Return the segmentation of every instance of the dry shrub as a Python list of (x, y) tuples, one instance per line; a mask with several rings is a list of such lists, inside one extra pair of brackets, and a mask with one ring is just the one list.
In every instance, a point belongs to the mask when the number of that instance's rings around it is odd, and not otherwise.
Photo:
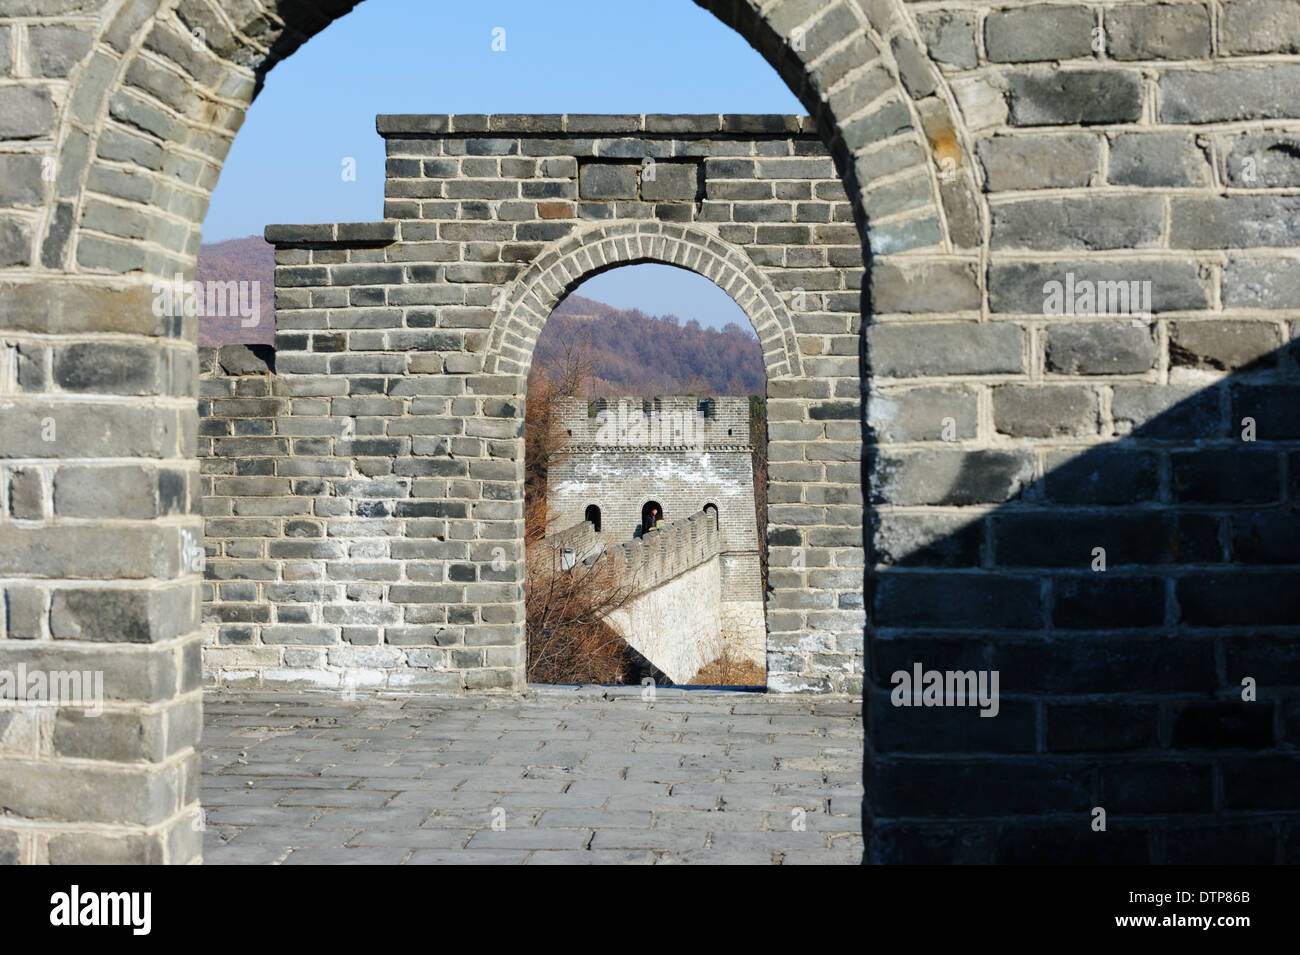
[(718, 686), (766, 686), (766, 669), (748, 660), (733, 656), (730, 647), (724, 645), (722, 656), (705, 666), (689, 681), (689, 685)]
[(631, 659), (630, 648), (620, 634), (605, 622), (610, 613), (628, 601), (634, 589), (621, 581), (611, 559), (606, 555), (565, 570), (562, 565), (562, 550), (544, 542), (552, 514), (547, 501), (547, 473), (563, 456), (566, 437), (558, 419), (557, 399), (581, 395), (591, 377), (590, 343), (580, 341), (567, 344), (561, 354), (544, 366), (535, 365), (530, 377), (526, 409), (525, 446), (525, 519), (527, 680), (539, 683), (619, 683), (625, 678)]
[[(592, 375), (592, 362), (589, 342), (581, 340), (565, 344), (560, 354), (544, 365), (535, 363), (529, 375), (525, 411), (525, 495), (526, 517), (541, 518), (548, 516), (544, 509), (549, 469), (564, 458), (567, 436), (561, 425), (557, 403), (559, 399), (584, 395)], [(526, 543), (539, 539), (547, 532), (544, 521), (539, 527), (529, 527)]]
[(621, 635), (605, 622), (609, 614), (628, 601), (635, 589), (622, 581), (610, 557), (602, 555), (589, 564), (579, 561), (569, 570), (562, 567), (562, 550), (538, 541), (526, 551), (527, 581), (525, 593), (528, 660), (527, 680), (539, 683), (623, 683), (630, 661), (629, 647)]

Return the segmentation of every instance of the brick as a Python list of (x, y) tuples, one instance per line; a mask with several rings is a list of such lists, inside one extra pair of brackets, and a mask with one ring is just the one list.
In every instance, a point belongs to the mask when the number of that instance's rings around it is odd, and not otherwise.
[(930, 263), (914, 265), (875, 261), (871, 274), (871, 299), (875, 313), (901, 312), (906, 313), (921, 313), (977, 310), (980, 306), (981, 296), (974, 268), (970, 264)]
[(42, 520), (45, 516), (45, 498), (44, 481), (40, 470), (22, 468), (11, 471), (9, 475), (9, 491), (8, 512), (13, 518), (21, 520)]
[(1229, 185), (1244, 188), (1293, 187), (1300, 185), (1300, 137), (1276, 133), (1253, 134), (1244, 133), (1227, 140), (1224, 159), (1225, 178)]
[(1300, 245), (1300, 197), (1233, 196), (1229, 197), (1176, 197), (1171, 201), (1170, 241), (1173, 246), (1183, 248), (1227, 249), (1237, 247), (1291, 247)]
[(15, 140), (30, 139), (47, 135), (52, 131), (54, 123), (54, 109), (48, 88), (19, 85), (0, 88), (0, 138)]
[(1050, 703), (1046, 709), (1046, 749), (1053, 753), (1118, 752), (1152, 749), (1158, 745), (1158, 707), (1152, 704), (1136, 703), (1115, 703), (1095, 701), (1086, 703)]
[(30, 225), (24, 221), (0, 217), (0, 267), (30, 265), (32, 240)]
[(1192, 703), (1174, 708), (1171, 745), (1179, 749), (1258, 749), (1270, 747), (1273, 742), (1273, 714), (1268, 706), (1257, 703)]
[(1160, 487), (1160, 459), (1154, 454), (1115, 448), (1102, 447), (1089, 449), (1081, 454), (1074, 451), (1050, 452), (1047, 457), (1041, 486), (1046, 500), (1063, 505), (1120, 505), (1157, 500)]
[(1213, 389), (1202, 389), (1187, 386), (1117, 385), (1113, 390), (1112, 413), (1117, 422), (1130, 428), (1135, 436), (1157, 440), (1196, 439), (1222, 437), (1226, 431), (1219, 411), (1218, 396)]
[(983, 574), (963, 576), (948, 572), (938, 575), (918, 573), (887, 576), (879, 582), (876, 594), (874, 618), (877, 626), (888, 628), (900, 627), (987, 630), (998, 629), (1025, 630), (1042, 626), (1042, 615), (1038, 584), (1033, 578)]
[(90, 50), (92, 38), (89, 33), (73, 27), (55, 25), (43, 26), (37, 25), (30, 28), (28, 35), (30, 66), (34, 75), (45, 77), (67, 77)]
[(1092, 56), (1092, 31), (1096, 23), (1096, 13), (1084, 6), (1039, 6), (989, 12), (985, 20), (985, 49), (990, 62), (1028, 62), (1061, 60)]
[[(1035, 746), (1035, 717), (1032, 704), (1000, 699), (997, 718), (982, 718), (968, 707), (896, 708), (886, 694), (874, 694), (872, 721), (877, 730), (872, 741), (876, 752), (884, 754), (897, 752), (916, 753), (925, 752), (942, 753), (971, 749), (994, 753), (1034, 752)], [(924, 660), (926, 666), (939, 665), (939, 660)]]
[(1175, 597), (1181, 610), (1182, 620), (1191, 627), (1294, 626), (1299, 618), (1295, 604), (1286, 595), (1298, 582), (1295, 574), (1288, 572), (1244, 573), (1198, 574), (1179, 578), (1175, 585)]
[(1094, 136), (1076, 133), (1059, 136), (996, 136), (976, 140), (976, 151), (985, 173), (985, 189), (990, 192), (1042, 188), (1088, 187), (1100, 169), (1100, 140)]
[(1206, 6), (1196, 3), (1161, 4), (1140, 6), (1118, 6), (1106, 10), (1105, 29), (1107, 51), (1116, 61), (1162, 59), (1186, 60), (1208, 57), (1211, 53), (1211, 24), (1209, 11)]
[[(913, 388), (907, 391), (872, 396), (869, 407), (869, 423), (877, 439), (885, 442), (949, 440), (961, 440), (976, 437), (977, 398), (973, 391), (958, 387)], [(945, 438), (947, 419), (951, 419), (950, 437)]]
[(1022, 332), (1017, 326), (998, 323), (966, 323), (904, 324), (885, 323), (873, 325), (867, 330), (867, 349), (872, 372), (879, 377), (902, 378), (946, 374), (983, 374), (1018, 373), (1023, 369)]
[(1279, 500), (1281, 492), (1280, 460), (1275, 453), (1264, 449), (1230, 450), (1189, 451), (1172, 454), (1170, 458), (1170, 483), (1174, 502), (1189, 504), (1232, 503), (1267, 503)]
[(1073, 630), (1099, 630), (1147, 628), (1162, 626), (1165, 616), (1164, 582), (1157, 578), (1133, 578), (1113, 576), (1106, 573), (1091, 573), (1086, 576), (1076, 576), (1053, 582), (1052, 621), (1054, 627)]
[(1209, 123), (1242, 120), (1292, 118), (1300, 116), (1300, 108), (1291, 92), (1300, 81), (1300, 64), (1277, 64), (1264, 66), (1226, 66), (1212, 72), (1185, 70), (1168, 70), (1161, 75), (1158, 82), (1161, 106), (1160, 119), (1167, 123)]
[(970, 11), (920, 13), (916, 18), (928, 51), (936, 61), (964, 69), (971, 69), (978, 65), (975, 36), (977, 22), (975, 13)]
[(1068, 568), (1083, 571), (1092, 567), (1094, 548), (1105, 548), (1108, 572), (1119, 567), (1168, 563), (1176, 551), (1177, 532), (1170, 514), (1158, 512), (1115, 512), (1102, 515), (1079, 515), (1056, 511), (995, 515), (992, 522), (996, 564), (1006, 567)]
[(995, 205), (992, 209), (991, 247), (995, 249), (1019, 248), (1053, 250), (1094, 250), (1155, 248), (1161, 238), (1163, 201), (1159, 198), (1111, 197), (1101, 196), (1081, 199), (1032, 199)]
[(1010, 122), (1016, 126), (1122, 123), (1137, 121), (1141, 112), (1141, 84), (1137, 72), (1113, 70), (1060, 70), (1011, 74), (1008, 78), (1009, 89), (1007, 94)]
[(1234, 370), (1252, 365), (1263, 367), (1276, 364), (1276, 351), (1280, 348), (1276, 327), (1262, 322), (1224, 321), (1179, 321), (1172, 324), (1170, 332), (1170, 363), (1176, 366), (1213, 368), (1223, 370)]
[(1100, 834), (1074, 824), (1018, 825), (1008, 826), (998, 834), (996, 853), (992, 861), (1000, 865), (1035, 864), (1096, 865), (1146, 865), (1151, 863), (1152, 835), (1143, 829), (1124, 827), (1124, 822), (1111, 819), (1105, 834)]
[(1217, 686), (1214, 641), (1202, 639), (1171, 640), (1161, 635), (1144, 636), (1132, 635), (1118, 641), (1112, 633), (1092, 634), (1080, 630), (1049, 639), (1028, 635), (1023, 639), (1003, 639), (991, 647), (987, 665), (999, 669), (1001, 687), (1017, 686), (1021, 692), (1078, 695), (1106, 694), (1128, 703), (1133, 696), (1170, 691), (1182, 694), (1200, 692), (1210, 694)]
[(1111, 141), (1108, 177), (1112, 184), (1151, 187), (1189, 187), (1210, 185), (1209, 162), (1193, 136), (1179, 133), (1126, 133), (1115, 136)]
[(1213, 799), (1213, 774), (1209, 763), (1176, 762), (1116, 763), (1101, 769), (1101, 797), (1099, 803), (1115, 814), (1137, 814), (1189, 812), (1209, 812)]
[(1295, 514), (1288, 512), (1267, 511), (1262, 513), (1234, 515), (1231, 519), (1230, 531), (1233, 560), (1240, 563), (1257, 565), (1289, 564), (1295, 561), (1295, 542), (1300, 531), (1300, 522)]
[(1294, 7), (1286, 0), (1231, 0), (1223, 5), (1219, 28), (1220, 48), (1223, 53), (1234, 54), (1300, 53), (1300, 21), (1296, 20)]
[(4, 588), (4, 617), (6, 624), (5, 636), (9, 640), (30, 640), (39, 639), (44, 635), (45, 597), (41, 590), (35, 587), (20, 585), (11, 585)]
[(64, 467), (59, 470), (54, 481), (54, 510), (57, 515), (86, 518), (97, 517), (121, 517), (145, 519), (188, 510), (184, 475), (179, 472), (159, 471), (133, 466), (99, 467)]
[[(1149, 309), (1153, 312), (1202, 310), (1209, 306), (1209, 280), (1193, 262), (1152, 262), (1136, 260), (1114, 261), (1080, 259), (1058, 263), (994, 263), (990, 265), (988, 279), (990, 310), (996, 313), (1025, 313), (1046, 314), (1049, 297), (1043, 288), (1050, 282), (1059, 283), (1064, 304), (1066, 286), (1076, 289), (1072, 304), (1077, 310), (1084, 283), (1089, 283), (1093, 298), (1093, 310), (1100, 311), (1114, 299), (1122, 306), (1121, 292), (1128, 289), (1130, 309), (1135, 304), (1132, 283), (1150, 283)], [(1143, 285), (1138, 286), (1139, 295), (1143, 295)]]
[(1116, 322), (1055, 324), (1047, 330), (1046, 363), (1049, 371), (1071, 375), (1135, 374), (1148, 371), (1154, 367), (1157, 355), (1155, 342), (1150, 329)]
[(1007, 758), (979, 760), (928, 760), (920, 757), (908, 759), (878, 759), (874, 766), (874, 783), (869, 799), (872, 810), (881, 815), (907, 817), (1029, 815), (1071, 811), (1083, 814), (1095, 803), (1090, 774), (1081, 764), (1059, 758), (1041, 758), (1032, 762)]
[(579, 178), (579, 196), (584, 199), (633, 199), (637, 197), (638, 183), (637, 167), (633, 165), (617, 165), (590, 163), (581, 168)]
[(910, 567), (974, 567), (979, 564), (983, 533), (982, 523), (951, 515), (883, 514), (877, 512), (874, 516), (871, 538), (874, 563)]
[(0, 156), (0, 205), (8, 206), (17, 205), (36, 205), (43, 201), (45, 192), (41, 177), (41, 157), (34, 155), (11, 154)]
[(650, 201), (695, 201), (699, 188), (697, 174), (697, 166), (693, 164), (658, 162), (653, 167), (653, 178), (648, 178), (648, 170), (642, 169), (640, 190), (641, 198)]
[(954, 449), (929, 451), (880, 453), (873, 462), (872, 497), (874, 502), (900, 504), (964, 505), (980, 503), (1000, 503), (1015, 497), (1032, 477), (1032, 459), (1024, 451), (980, 450), (967, 451)]
[(1097, 430), (1097, 397), (1091, 389), (1080, 387), (1046, 387), (1007, 385), (993, 389), (993, 410), (995, 427), (998, 432), (1016, 437), (1044, 438), (1065, 435), (1077, 436), (1095, 434)]

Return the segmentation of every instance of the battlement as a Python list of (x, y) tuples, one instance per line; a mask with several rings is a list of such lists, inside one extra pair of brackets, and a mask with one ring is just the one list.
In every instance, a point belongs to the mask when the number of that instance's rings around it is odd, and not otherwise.
[(639, 592), (649, 590), (717, 556), (719, 552), (720, 538), (716, 521), (711, 514), (700, 511), (686, 518), (671, 522), (658, 530), (649, 532), (639, 538), (616, 544), (609, 550), (624, 580), (635, 584)]
[(818, 134), (811, 116), (795, 114), (379, 114), (376, 118), (376, 131), (386, 139), (432, 137), (549, 136), (565, 135), (584, 138), (604, 135), (684, 138), (717, 134), (729, 137), (780, 138), (805, 137), (814, 140)]
[(749, 401), (747, 397), (696, 398), (692, 396), (672, 396), (649, 398), (624, 396), (607, 398), (563, 398), (557, 402), (558, 425), (566, 431), (566, 447), (577, 449), (618, 449), (693, 450), (705, 448), (750, 449)]
[(541, 542), (543, 546), (556, 550), (572, 548), (577, 559), (581, 560), (600, 548), (600, 538), (590, 520), (581, 522), (546, 535)]

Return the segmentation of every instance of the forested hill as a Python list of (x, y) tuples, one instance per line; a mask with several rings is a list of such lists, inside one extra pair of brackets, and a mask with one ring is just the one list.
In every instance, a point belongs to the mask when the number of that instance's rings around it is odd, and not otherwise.
[(594, 375), (591, 393), (655, 395), (688, 393), (761, 394), (765, 391), (762, 352), (752, 328), (729, 324), (721, 330), (705, 327), (695, 320), (684, 322), (674, 316), (651, 317), (636, 309), (623, 310), (573, 294), (558, 307), (544, 326), (533, 360), (544, 367), (563, 358), (566, 347), (580, 342), (591, 358)]

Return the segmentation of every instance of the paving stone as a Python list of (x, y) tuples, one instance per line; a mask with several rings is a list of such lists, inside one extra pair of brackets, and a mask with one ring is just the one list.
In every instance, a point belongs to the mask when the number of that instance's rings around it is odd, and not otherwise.
[(595, 833), (591, 840), (591, 846), (593, 850), (650, 848), (655, 849), (682, 849), (703, 848), (705, 840), (705, 832), (698, 830), (642, 830), (599, 829)]
[(404, 828), (391, 830), (364, 830), (348, 842), (348, 847), (403, 847), (411, 849), (455, 849), (462, 848), (470, 837), (471, 831), (462, 829), (419, 829)]
[(584, 851), (547, 850), (534, 852), (528, 857), (526, 865), (648, 865), (654, 863), (654, 853), (648, 850), (590, 850)]
[(436, 850), (416, 849), (405, 862), (410, 865), (518, 865), (525, 864), (529, 856), (528, 851), (517, 851), (480, 849), (472, 851), (466, 850)]
[[(826, 841), (856, 835), (860, 808), (861, 704), (848, 706), (842, 716), (813, 713), (812, 703), (746, 702), (739, 717), (734, 696), (675, 696), (677, 702), (650, 707), (583, 694), (564, 707), (464, 698), (437, 709), (460, 728), (438, 727), (439, 734), (486, 748), (504, 732), (517, 733), (520, 721), (537, 724), (538, 738), (574, 759), (551, 775), (531, 776), (520, 750), (497, 754), (513, 763), (429, 769), (456, 782), (455, 788), (438, 788), (439, 779), (384, 777), (384, 788), (362, 788), (359, 773), (404, 757), (401, 741), (409, 738), (397, 707), (377, 705), (341, 709), (323, 693), (318, 715), (310, 700), (298, 702), (289, 717), (252, 699), (223, 701), (208, 709), (220, 761), (244, 759), (231, 770), (272, 769), (252, 787), (212, 785), (229, 776), (206, 776), (205, 792), (214, 794), (205, 840), (213, 864), (457, 864), (645, 864), (652, 863), (768, 864), (784, 850), (816, 856), (807, 839), (822, 840), (827, 861), (857, 864), (851, 845), (833, 850)], [(689, 751), (696, 735), (707, 741), (724, 739), (740, 753), (638, 754), (637, 747), (667, 745)], [(790, 835), (778, 830), (792, 806), (808, 803), (807, 831)], [(789, 769), (777, 770), (775, 754), (749, 758), (751, 745), (762, 745), (789, 762)], [(614, 770), (596, 758), (613, 745), (624, 747)], [(816, 808), (828, 801), (853, 811), (828, 816)], [(833, 783), (811, 764), (837, 766)], [(595, 735), (588, 727), (617, 725), (627, 728)], [(739, 723), (765, 732), (736, 735)], [(646, 735), (677, 741), (663, 744), (644, 742)], [(335, 777), (316, 776), (323, 765), (335, 769)], [(844, 740), (843, 747), (826, 744), (831, 734)], [(292, 761), (305, 748), (313, 761)], [(382, 753), (368, 743), (383, 738)], [(851, 761), (855, 772), (837, 767)], [(326, 725), (342, 717), (348, 725)], [(491, 828), (503, 818), (507, 829)]]
[(486, 829), (477, 831), (470, 839), (467, 849), (581, 849), (592, 839), (590, 829), (507, 829), (500, 830)]
[(295, 848), (282, 863), (286, 865), (392, 865), (401, 864), (411, 851), (404, 848), (372, 847), (351, 848)]

